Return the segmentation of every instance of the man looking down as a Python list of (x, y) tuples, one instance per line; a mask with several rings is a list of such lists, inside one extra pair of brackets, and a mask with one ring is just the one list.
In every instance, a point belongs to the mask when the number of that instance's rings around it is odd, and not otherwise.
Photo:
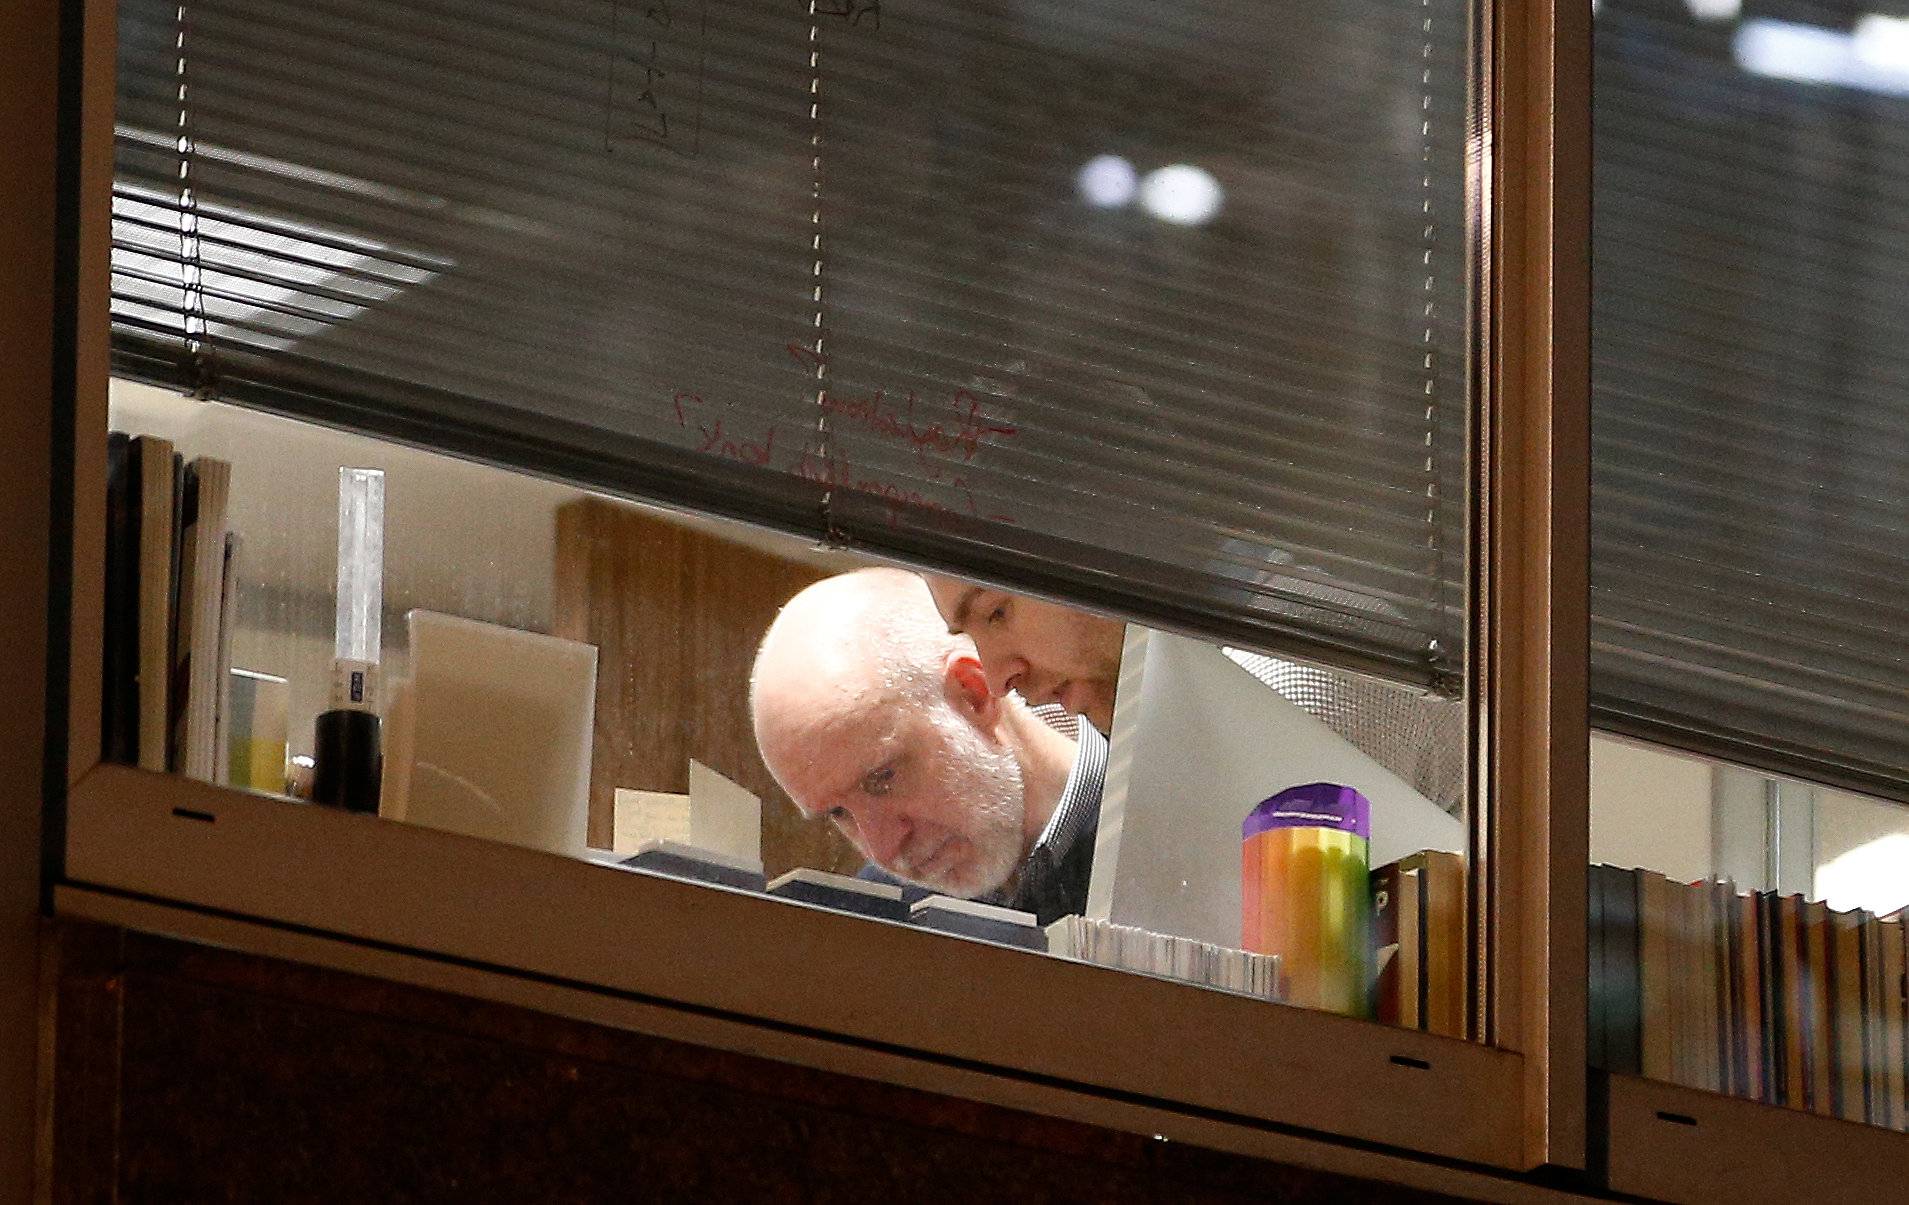
[(966, 581), (926, 574), (927, 588), (948, 631), (972, 639), (990, 689), (998, 696), (1016, 692), (1029, 704), (1057, 703), (1071, 714), (1084, 715), (1102, 735), (1111, 734), (1114, 700), (1122, 657), (1125, 623), (1100, 615)]
[(804, 589), (786, 604), (762, 641), (751, 677), (751, 707), (756, 737), (767, 768), (807, 818), (829, 817), (867, 859), (891, 874), (946, 894), (987, 900), (1034, 912), (1043, 924), (1084, 908), (1105, 766), (1105, 740), (1084, 729), (1078, 746), (1037, 717), (1021, 699), (993, 692), (970, 640), (948, 633), (920, 576), (897, 569), (867, 569), (830, 578)]

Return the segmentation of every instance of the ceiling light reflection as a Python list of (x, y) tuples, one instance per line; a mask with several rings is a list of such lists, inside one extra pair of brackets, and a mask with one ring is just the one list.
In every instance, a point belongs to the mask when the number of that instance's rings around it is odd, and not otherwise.
[(1099, 208), (1119, 208), (1131, 202), (1137, 190), (1138, 180), (1135, 168), (1126, 158), (1111, 154), (1102, 154), (1088, 161), (1080, 170), (1077, 181), (1081, 195), (1089, 204)]
[(1177, 164), (1159, 168), (1151, 172), (1140, 182), (1139, 201), (1148, 212), (1165, 221), (1183, 225), (1197, 225), (1209, 221), (1220, 209), (1223, 199), (1223, 191), (1219, 183), (1209, 172), (1191, 165)]

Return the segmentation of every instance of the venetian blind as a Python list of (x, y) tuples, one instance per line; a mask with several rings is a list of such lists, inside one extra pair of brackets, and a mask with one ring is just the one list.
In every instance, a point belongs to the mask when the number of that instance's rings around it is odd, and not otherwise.
[(1287, 648), (1449, 692), (1462, 672), (1469, 317), (1466, 193), (1469, 17), (1459, 0), (1203, 1), (1169, 6), (1133, 0), (459, 0), (122, 0), (114, 275), (115, 353), (121, 373), (959, 571), (1250, 645)]
[(1593, 386), (1593, 708), (1600, 725), (1785, 773), (1909, 799), (1909, 312), (1902, 304), (1909, 266), (1909, 38), (1897, 38), (1889, 67), (1891, 24), (1867, 27), (1884, 42), (1858, 45), (1860, 7), (1805, 2), (1698, 18), (1683, 4), (1606, 0), (1596, 20)]

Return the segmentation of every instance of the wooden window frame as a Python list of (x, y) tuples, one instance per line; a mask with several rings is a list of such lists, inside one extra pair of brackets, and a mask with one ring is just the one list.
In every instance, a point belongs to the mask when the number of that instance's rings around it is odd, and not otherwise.
[[(112, 140), (114, 7), (110, 0), (66, 0), (82, 39), (79, 72), (62, 97), (78, 144), (71, 397), (54, 397), (52, 528), (71, 590), (52, 587), (70, 655), (50, 759), (64, 762), (64, 798), (53, 788), (55, 911), (404, 977), (595, 1016), (640, 1030), (1094, 1120), (1275, 1156), (1303, 1140), (1314, 1163), (1351, 1151), (1368, 1168), (1385, 1161), (1400, 1178), (1450, 1187), (1458, 1165), (1514, 1171), (1585, 1167), (1584, 869), (1588, 855), (1588, 733), (1585, 726), (1588, 493), (1588, 6), (1494, 0), (1481, 20), (1490, 133), (1474, 131), (1475, 189), (1491, 199), (1479, 241), (1488, 270), (1478, 362), (1487, 368), (1477, 424), (1473, 717), (1481, 778), (1501, 803), (1475, 823), (1483, 974), (1474, 1012), (1488, 1043), (1463, 1042), (1224, 994), (649, 877), (366, 817), (301, 806), (99, 761)], [(1403, 1151), (1439, 1157), (1446, 1169), (1397, 1158)]]

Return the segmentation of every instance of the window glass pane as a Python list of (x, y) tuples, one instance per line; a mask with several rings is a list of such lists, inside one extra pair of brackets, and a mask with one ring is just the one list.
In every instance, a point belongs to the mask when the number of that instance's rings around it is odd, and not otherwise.
[(1624, 739), (1597, 736), (1592, 747), (1591, 1002), (1592, 1061), (1597, 1066), (1876, 1125), (1909, 1129), (1905, 1105), (1904, 908), (1909, 898), (1909, 811), (1900, 804), (1785, 779)]
[(1591, 903), (1592, 1061), (1605, 1067), (1872, 1124), (1905, 1127), (1903, 832), (1909, 792), (1903, 737), (1909, 714), (1901, 583), (1909, 573), (1909, 410), (1902, 401), (1903, 141), (1909, 120), (1901, 19), (1841, 0), (1754, 5), (1605, 0), (1596, 9), (1593, 385), (1592, 720), (1629, 738), (1593, 742)]
[(461, 0), (122, 0), (115, 219), (114, 344), (123, 374), (491, 460), (918, 561), (942, 562), (1238, 643), (1271, 643), (1451, 696), (1463, 677), (1470, 258), (1467, 204), (1471, 18), (1466, 0), (931, 2)]
[(1772, 6), (1608, 0), (1597, 9), (1594, 196), (1592, 693), (1600, 725), (1772, 771), (1909, 801), (1903, 734), (1909, 727), (1909, 616), (1901, 586), (1909, 576), (1909, 416), (1902, 282), (1909, 258), (1902, 234), (1909, 207), (1901, 166), (1909, 135), (1901, 18), (1848, 0), (1809, 0)]
[[(163, 703), (180, 735), (160, 766), (217, 782), (598, 862), (803, 903), (1461, 1037), (1472, 1026), (1463, 702), (1255, 650), (1228, 648), (962, 578), (921, 574), (733, 523), (709, 520), (123, 381), (113, 388), (113, 427), (139, 437), (115, 451), (117, 489), (146, 448), (160, 452), (167, 498), (177, 453), (183, 511), (177, 617), (211, 606), (210, 643), (188, 623), (182, 687)], [(145, 684), (136, 672), (142, 591), (109, 605), (108, 749), (130, 716), (137, 761)], [(339, 648), (339, 557), (355, 546), (383, 548), (356, 580), (379, 579), (377, 657)], [(212, 588), (192, 581), (190, 548), (219, 529), (237, 536)], [(121, 536), (134, 494), (113, 504), (113, 554), (135, 558), (110, 576), (122, 591), (143, 567)], [(381, 472), (382, 526), (366, 525), (356, 501), (365, 471)], [(203, 739), (225, 747), (206, 772), (183, 760)], [(191, 672), (208, 648), (213, 694)], [(230, 472), (225, 501), (207, 484)]]

